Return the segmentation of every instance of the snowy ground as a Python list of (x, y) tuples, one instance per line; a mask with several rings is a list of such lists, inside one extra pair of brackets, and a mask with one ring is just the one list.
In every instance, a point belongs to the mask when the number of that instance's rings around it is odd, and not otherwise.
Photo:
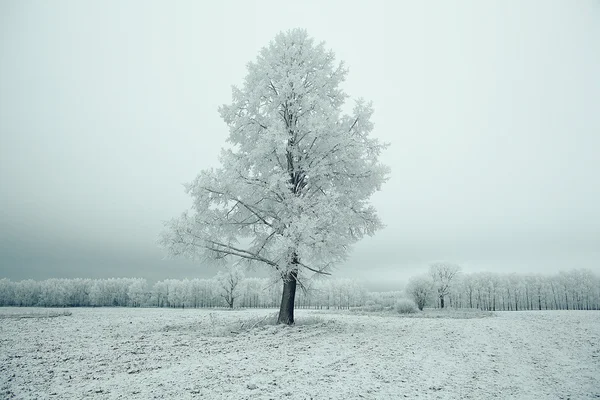
[[(211, 310), (135, 309), (71, 309), (72, 315), (54, 316), (45, 309), (24, 309), (0, 308), (0, 398), (39, 398), (176, 399), (199, 398), (222, 399), (416, 399), (583, 399), (600, 397), (600, 311), (506, 312), (480, 318), (450, 318), (469, 314), (429, 315), (436, 318), (407, 318), (392, 314), (376, 315), (306, 311), (297, 311), (297, 319), (307, 324), (293, 327), (261, 326), (259, 317), (272, 314), (273, 310), (217, 311)], [(28, 318), (18, 318), (22, 313), (34, 313)]]

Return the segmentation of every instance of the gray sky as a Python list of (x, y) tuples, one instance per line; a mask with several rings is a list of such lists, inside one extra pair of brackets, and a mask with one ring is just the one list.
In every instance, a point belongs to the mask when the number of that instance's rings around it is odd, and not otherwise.
[(600, 74), (600, 1), (458, 2), (341, 1), (296, 3), (236, 1), (209, 2), (93, 1), (5, 1), (0, 2), (0, 277), (22, 278), (135, 276), (153, 279), (212, 276), (216, 271), (184, 260), (166, 260), (154, 243), (163, 222), (192, 205), (181, 187), (202, 169), (217, 165), (217, 155), (228, 133), (216, 107), (231, 101), (231, 85), (242, 83), (246, 65), (279, 31), (301, 26), (332, 50), (351, 69), (344, 87), (353, 99), (360, 96), (374, 102), (375, 136), (392, 143), (383, 160), (392, 167), (391, 179), (373, 200), (388, 227), (356, 246), (347, 264), (339, 267), (335, 274), (365, 279), (368, 284), (393, 283), (426, 269), (431, 261), (448, 260), (462, 265), (465, 271), (555, 272), (560, 269), (589, 268), (600, 273)]

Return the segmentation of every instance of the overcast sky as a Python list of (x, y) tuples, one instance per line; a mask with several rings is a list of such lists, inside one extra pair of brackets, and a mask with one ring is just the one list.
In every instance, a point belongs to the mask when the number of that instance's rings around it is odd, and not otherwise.
[(391, 179), (373, 199), (387, 227), (374, 237), (363, 240), (334, 274), (359, 278), (371, 285), (386, 281), (390, 287), (409, 276), (426, 270), (430, 262), (445, 260), (460, 264), (465, 271), (550, 272), (584, 267), (600, 273), (600, 1), (463, 1), (459, 2), (395, 1), (320, 1), (295, 3), (238, 1), (203, 2), (191, 1), (5, 1), (0, 2), (0, 276), (13, 279), (61, 277), (144, 277), (151, 279), (213, 276), (216, 269), (182, 260), (165, 260), (155, 241), (163, 223), (192, 205), (181, 184), (191, 181), (200, 170), (219, 165), (216, 157), (229, 132), (216, 109), (231, 100), (231, 85), (241, 85), (248, 63), (279, 31), (300, 27), (333, 50), (350, 69), (344, 88), (352, 98), (363, 97), (374, 102), (374, 135), (392, 144), (382, 160), (392, 167)]

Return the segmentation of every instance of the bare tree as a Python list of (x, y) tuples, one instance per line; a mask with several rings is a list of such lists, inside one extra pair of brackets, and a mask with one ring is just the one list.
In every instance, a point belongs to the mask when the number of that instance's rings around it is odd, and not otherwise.
[(429, 272), (434, 284), (434, 287), (437, 293), (440, 303), (440, 307), (444, 309), (445, 303), (445, 298), (450, 292), (450, 286), (452, 281), (460, 271), (460, 267), (454, 264), (443, 262), (439, 262), (431, 264)]
[(238, 295), (238, 288), (239, 284), (243, 281), (244, 277), (244, 273), (239, 266), (235, 265), (227, 268), (225, 272), (219, 271), (215, 278), (219, 286), (221, 291), (221, 295), (224, 299), (230, 308), (234, 308), (234, 302)]

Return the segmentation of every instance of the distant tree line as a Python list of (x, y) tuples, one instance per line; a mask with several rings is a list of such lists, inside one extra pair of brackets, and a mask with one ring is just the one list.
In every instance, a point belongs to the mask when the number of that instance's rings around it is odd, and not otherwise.
[[(136, 278), (85, 279), (50, 279), (41, 281), (25, 280), (16, 282), (6, 279), (0, 279), (0, 306), (77, 307), (156, 307), (189, 308), (237, 307), (248, 308), (276, 308), (280, 305), (282, 289), (278, 281), (267, 278), (245, 278), (239, 269), (230, 269), (211, 279), (170, 279), (159, 281), (150, 286), (146, 279)], [(319, 280), (315, 279), (310, 282), (310, 286), (298, 292), (296, 308), (326, 308), (347, 309), (364, 305), (367, 301), (370, 293), (354, 279)], [(387, 303), (394, 304), (389, 299)]]
[[(493, 311), (534, 310), (600, 310), (600, 277), (588, 270), (574, 270), (553, 275), (540, 275), (481, 273), (462, 274), (456, 265), (439, 263), (432, 265), (428, 274), (412, 277), (403, 291), (370, 292), (355, 279), (311, 279), (298, 293), (296, 308), (329, 309), (341, 309), (362, 308), (375, 311), (393, 307), (399, 298), (412, 298), (419, 308), (432, 307), (476, 308)], [(79, 307), (147, 307), (202, 308), (224, 307), (235, 308), (277, 308), (280, 304), (282, 292), (281, 285), (268, 278), (248, 278), (237, 268), (230, 268), (211, 279), (168, 279), (151, 284), (141, 278), (80, 279), (50, 279), (41, 281), (29, 280), (14, 282), (8, 279), (0, 279), (0, 306)]]
[(437, 263), (430, 267), (429, 273), (411, 278), (405, 288), (407, 296), (412, 298), (419, 307), (437, 307), (444, 308), (445, 305), (457, 308), (475, 308), (492, 311), (547, 310), (600, 310), (600, 277), (586, 269), (577, 269), (552, 275), (532, 274), (502, 274), (486, 272), (461, 274), (458, 266), (446, 263)]

